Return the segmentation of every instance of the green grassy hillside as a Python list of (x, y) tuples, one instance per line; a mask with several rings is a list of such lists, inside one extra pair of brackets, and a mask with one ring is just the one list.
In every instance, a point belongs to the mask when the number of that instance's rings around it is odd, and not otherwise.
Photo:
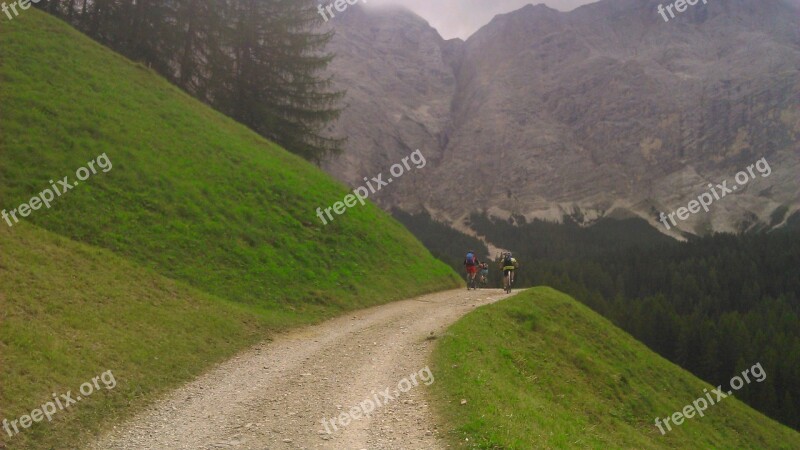
[(117, 382), (113, 390), (103, 390), (55, 415), (52, 423), (37, 424), (12, 438), (0, 429), (0, 443), (5, 442), (9, 448), (75, 448), (76, 441), (126, 413), (130, 406), (141, 406), (143, 401), (188, 378), (246, 345), (263, 339), (268, 322), (259, 318), (242, 306), (215, 297), (132, 264), (106, 250), (74, 242), (24, 223), (17, 228), (0, 227), (0, 358), (0, 419), (14, 420), (51, 399), (51, 393), (63, 394), (71, 390), (76, 395), (81, 384), (110, 369)]
[(371, 204), (352, 208), (330, 225), (322, 226), (314, 212), (342, 199), (348, 190), (314, 167), (187, 96), (150, 71), (103, 48), (61, 22), (31, 8), (12, 21), (0, 19), (0, 209), (11, 210), (66, 176), (75, 182), (75, 171), (105, 152), (113, 168), (95, 174), (12, 227), (0, 218), (0, 419), (14, 420), (49, 400), (52, 393), (65, 393), (107, 370), (113, 370), (119, 386), (98, 394), (12, 438), (0, 430), (0, 448), (69, 448), (121, 416), (132, 413), (160, 393), (198, 375), (203, 370), (279, 328), (311, 322), (352, 309), (459, 285), (458, 275), (436, 259), (397, 222)]
[[(662, 435), (654, 423), (656, 417), (664, 418), (684, 408), (713, 387), (657, 355), (584, 305), (553, 289), (540, 287), (531, 289), (499, 303), (477, 309), (452, 326), (439, 343), (434, 354), (435, 392), (437, 404), (452, 443), (461, 448), (512, 449), (550, 448), (651, 448), (800, 449), (800, 434), (770, 419), (731, 397), (707, 408), (704, 417), (694, 416)], [(747, 362), (747, 368), (759, 362)]]
[(145, 68), (125, 60), (62, 23), (33, 9), (13, 20), (0, 22), (0, 197), (3, 208), (12, 209), (65, 175), (75, 180), (75, 170), (105, 152), (114, 166), (108, 173), (99, 172), (55, 201), (52, 208), (35, 211), (25, 220), (59, 234), (107, 249), (220, 297), (270, 310), (318, 311), (344, 309), (455, 285), (454, 272), (436, 260), (400, 225), (373, 205), (354, 207), (325, 227), (316, 216), (316, 209), (343, 199), (347, 189), (312, 165), (266, 141), (244, 127), (200, 104)]

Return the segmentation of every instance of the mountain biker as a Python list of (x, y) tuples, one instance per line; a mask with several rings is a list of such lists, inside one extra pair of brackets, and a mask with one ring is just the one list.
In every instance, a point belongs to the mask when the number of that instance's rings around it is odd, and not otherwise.
[(478, 259), (473, 250), (469, 250), (466, 255), (464, 260), (464, 264), (467, 274), (467, 289), (469, 290), (471, 285), (474, 287), (475, 278), (480, 261)]
[[(507, 292), (510, 292), (510, 288), (514, 281), (514, 274), (515, 270), (519, 267), (519, 263), (517, 261), (513, 256), (511, 252), (507, 252), (503, 254), (501, 263), (503, 272), (504, 282), (504, 288), (506, 288)], [(508, 281), (506, 281), (506, 277), (508, 277)]]
[(489, 266), (486, 262), (480, 264), (480, 282), (483, 288), (484, 287), (485, 287), (488, 282)]

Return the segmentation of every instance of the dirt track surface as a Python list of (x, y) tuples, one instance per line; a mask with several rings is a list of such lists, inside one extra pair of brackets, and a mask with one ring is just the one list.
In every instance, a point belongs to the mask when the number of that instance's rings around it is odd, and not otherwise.
[[(292, 331), (249, 349), (168, 395), (128, 423), (121, 424), (89, 448), (98, 450), (119, 449), (258, 449), (444, 449), (428, 403), (428, 388), (417, 374), (418, 385), (403, 393), (398, 391), (398, 383), (425, 368), (435, 341), (452, 323), (475, 307), (496, 301), (507, 296), (500, 290), (469, 291), (462, 289), (433, 294), (359, 311), (313, 326)], [(321, 420), (336, 417), (368, 399), (382, 401), (368, 417), (363, 416), (344, 427), (326, 429)], [(388, 387), (392, 401), (381, 395)]]

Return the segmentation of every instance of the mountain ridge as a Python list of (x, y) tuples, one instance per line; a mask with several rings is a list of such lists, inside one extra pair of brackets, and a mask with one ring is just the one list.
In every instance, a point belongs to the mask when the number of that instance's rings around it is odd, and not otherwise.
[[(656, 227), (657, 212), (675, 210), (703, 192), (708, 183), (730, 179), (748, 165), (765, 156), (777, 171), (766, 183), (718, 204), (713, 213), (693, 216), (681, 228), (697, 235), (713, 231), (740, 231), (754, 227), (754, 221), (770, 225), (772, 212), (787, 207), (786, 218), (800, 209), (800, 193), (792, 179), (800, 165), (797, 142), (800, 135), (800, 118), (794, 98), (800, 93), (800, 18), (795, 5), (777, 0), (762, 2), (746, 0), (694, 9), (665, 24), (656, 11), (658, 1), (605, 0), (564, 12), (533, 4), (496, 17), (466, 40), (445, 43), (434, 29), (404, 39), (403, 53), (412, 48), (431, 58), (393, 60), (398, 51), (389, 37), (377, 42), (363, 38), (366, 29), (378, 29), (388, 37), (404, 33), (386, 25), (393, 16), (370, 11), (338, 24), (332, 46), (340, 61), (332, 66), (332, 73), (348, 94), (348, 108), (335, 129), (351, 139), (344, 156), (326, 162), (324, 168), (344, 182), (353, 182), (410, 148), (420, 148), (434, 163), (412, 182), (397, 185), (378, 202), (414, 213), (425, 209), (441, 220), (456, 223), (475, 210), (502, 217), (514, 215), (558, 221), (578, 210), (588, 223), (610, 214), (643, 217)], [(367, 63), (376, 66), (391, 60), (398, 70), (419, 70), (414, 89), (398, 90), (391, 71), (374, 70), (368, 83), (371, 92), (382, 92), (379, 100), (370, 99), (352, 67)], [(351, 125), (374, 117), (377, 109), (380, 125), (365, 129)], [(405, 30), (418, 24), (402, 22)], [(463, 196), (474, 199), (465, 206)], [(379, 113), (395, 109), (392, 115)]]

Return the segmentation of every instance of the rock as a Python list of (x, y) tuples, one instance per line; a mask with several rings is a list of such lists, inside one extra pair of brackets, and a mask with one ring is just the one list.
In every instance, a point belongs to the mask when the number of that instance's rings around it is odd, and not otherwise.
[[(688, 231), (713, 215), (708, 228), (717, 231), (734, 231), (749, 211), (764, 223), (780, 205), (800, 206), (794, 168), (800, 163), (795, 145), (800, 131), (796, 109), (800, 88), (799, 53), (795, 44), (800, 15), (784, 2), (765, 9), (762, 0), (740, 0), (729, 6), (708, 4), (705, 18), (680, 18), (687, 26), (659, 23), (652, 2), (628, 2), (624, 9), (615, 2), (597, 2), (569, 12), (559, 12), (544, 5), (528, 6), (496, 17), (467, 40), (445, 40), (421, 18), (401, 8), (377, 11), (354, 8), (335, 20), (336, 33), (328, 49), (337, 55), (329, 67), (339, 88), (347, 89), (346, 107), (336, 125), (336, 134), (349, 138), (342, 155), (324, 163), (324, 169), (349, 185), (360, 186), (365, 176), (382, 173), (419, 148), (427, 164), (418, 170), (415, 165), (375, 199), (380, 205), (417, 213), (422, 208), (457, 228), (465, 228), (461, 220), (468, 212), (484, 210), (504, 220), (514, 214), (560, 222), (565, 215), (584, 225), (606, 215), (645, 217), (656, 227), (654, 210), (673, 211), (705, 191), (706, 183), (732, 179), (736, 173), (766, 155), (772, 168), (785, 167), (729, 199), (715, 203), (713, 213), (694, 214), (681, 226)], [(738, 34), (759, 35), (758, 45), (740, 47), (728, 38)], [(462, 180), (477, 176), (481, 181), (466, 192)], [(658, 39), (640, 39), (644, 32), (657, 33)]]

